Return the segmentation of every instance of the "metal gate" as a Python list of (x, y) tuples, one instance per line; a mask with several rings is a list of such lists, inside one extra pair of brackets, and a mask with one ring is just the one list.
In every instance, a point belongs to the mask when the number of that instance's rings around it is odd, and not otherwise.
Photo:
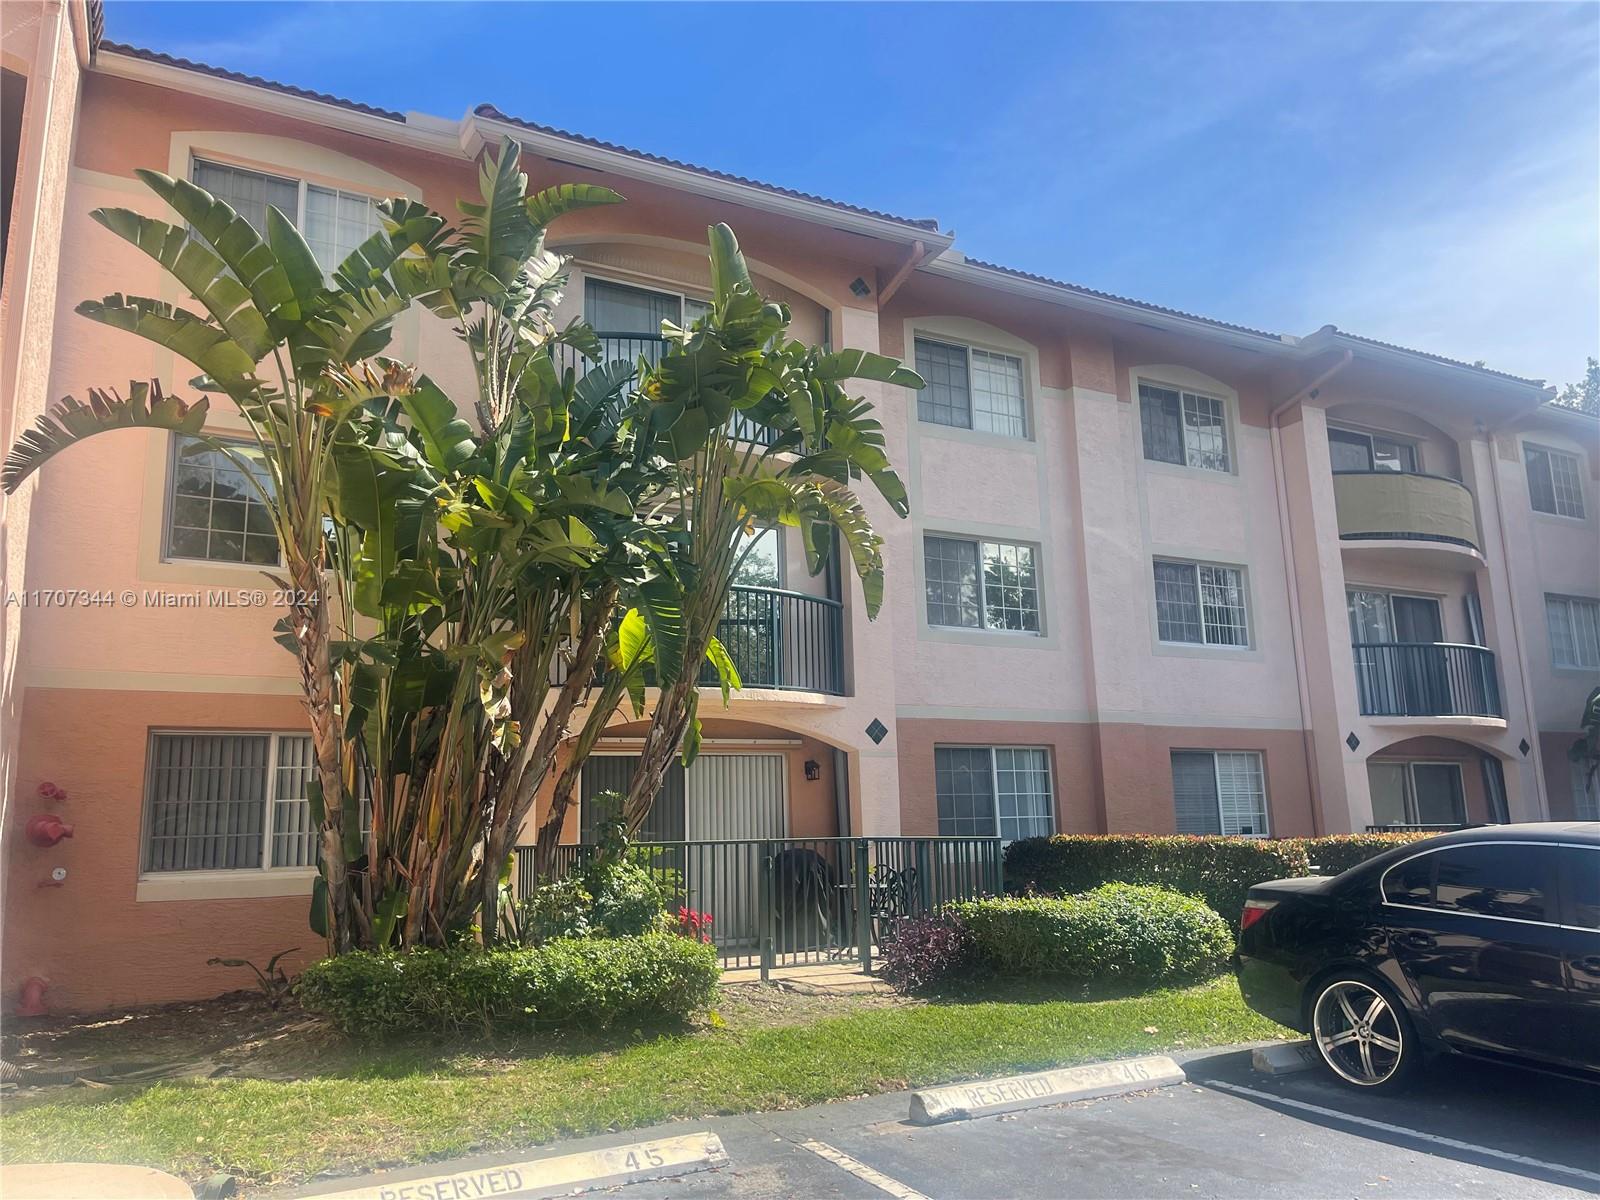
[[(890, 939), (899, 920), (937, 910), (950, 902), (1003, 893), (1003, 848), (999, 838), (776, 838), (636, 843), (634, 851), (662, 888), (670, 911), (684, 905), (712, 915), (710, 934), (725, 967), (760, 967), (764, 979), (773, 966), (855, 960), (870, 972), (874, 949)], [(593, 845), (560, 846), (551, 878), (560, 878), (594, 853)], [(539, 884), (533, 872), (533, 847), (518, 847), (518, 897), (527, 896)]]

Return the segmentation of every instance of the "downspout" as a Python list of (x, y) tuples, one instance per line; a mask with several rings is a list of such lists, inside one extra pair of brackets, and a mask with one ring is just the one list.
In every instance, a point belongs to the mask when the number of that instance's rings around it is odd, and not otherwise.
[(1532, 707), (1533, 693), (1523, 646), (1522, 625), (1515, 582), (1511, 575), (1508, 551), (1509, 544), (1499, 472), (1493, 437), (1507, 427), (1501, 425), (1485, 431), (1488, 452), (1490, 481), (1495, 507), (1496, 523), (1501, 541), (1500, 552), (1507, 578), (1507, 591), (1512, 641), (1514, 645), (1524, 699), (1524, 717), (1528, 730), (1536, 735), (1531, 741), (1533, 764), (1536, 775), (1535, 794), (1541, 819), (1550, 820), (1547, 781), (1543, 768), (1540, 732)]
[(1352, 352), (1346, 348), (1338, 361), (1293, 395), (1272, 408), (1269, 414), (1269, 432), (1274, 475), (1275, 496), (1281, 539), (1287, 551), (1286, 592), (1295, 656), (1296, 679), (1301, 722), (1302, 752), (1305, 765), (1314, 836), (1322, 836), (1324, 828), (1320, 787), (1314, 764), (1314, 751), (1309, 684), (1306, 671), (1306, 654), (1298, 588), (1298, 571), (1287, 498), (1287, 483), (1282, 454), (1280, 423), (1282, 414), (1295, 404), (1317, 396), (1322, 386), (1349, 365), (1353, 358)]

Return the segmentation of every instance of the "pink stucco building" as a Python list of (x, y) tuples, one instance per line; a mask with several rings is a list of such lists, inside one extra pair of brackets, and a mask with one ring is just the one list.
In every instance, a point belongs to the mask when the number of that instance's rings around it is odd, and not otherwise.
[[(1600, 816), (1567, 759), (1583, 698), (1600, 678), (1600, 440), (1595, 419), (1550, 406), (1544, 385), (1326, 327), (1301, 337), (1258, 331), (967, 259), (934, 221), (904, 219), (553, 130), (482, 107), (458, 120), (391, 112), (96, 40), (94, 7), (19, 0), (3, 6), (7, 237), (0, 315), (0, 436), (8, 446), (51, 398), (150, 376), (181, 392), (192, 371), (144, 342), (75, 317), (77, 301), (118, 291), (182, 300), (149, 260), (89, 219), (97, 206), (161, 210), (132, 172), (146, 166), (195, 179), (251, 217), (272, 203), (295, 215), (318, 253), (340, 256), (375, 228), (371, 199), (405, 193), (446, 211), (474, 187), (474, 156), (506, 134), (520, 140), (535, 185), (578, 179), (615, 187), (629, 203), (564, 219), (556, 244), (574, 259), (567, 305), (624, 346), (693, 310), (708, 288), (702, 236), (708, 222), (732, 224), (765, 291), (790, 303), (801, 337), (902, 356), (929, 380), (923, 393), (867, 384), (913, 499), (909, 521), (872, 508), (888, 542), (889, 599), (871, 624), (849, 580), (807, 576), (799, 547), (774, 538), (732, 615), (750, 635), (744, 691), (706, 720), (706, 755), (662, 797), (660, 829), (681, 837), (1169, 831), (1288, 836), (1410, 824)], [(41, 976), (54, 1006), (77, 1009), (207, 994), (231, 984), (203, 966), (208, 957), (315, 947), (306, 926), (305, 743), (293, 662), (270, 639), (271, 610), (192, 605), (208, 589), (254, 586), (276, 550), (219, 469), (162, 433), (129, 429), (65, 453), (4, 503), (4, 991)], [(465, 381), (444, 325), (416, 311), (401, 320), (396, 346), (444, 381)], [(584, 785), (588, 793), (624, 770), (636, 728), (621, 719)], [(20, 836), (27, 818), (50, 807), (75, 826), (75, 837), (45, 850)], [(104, 605), (11, 602), (58, 588), (138, 598)], [(196, 830), (197, 795), (229, 817)], [(220, 770), (234, 780), (224, 801), (203, 789)], [(45, 780), (69, 793), (54, 806), (36, 796)]]

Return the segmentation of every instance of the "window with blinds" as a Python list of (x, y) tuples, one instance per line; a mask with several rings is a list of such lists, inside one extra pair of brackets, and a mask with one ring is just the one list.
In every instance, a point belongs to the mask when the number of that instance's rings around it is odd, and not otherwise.
[(316, 835), (306, 791), (315, 767), (310, 738), (306, 735), (257, 733), (156, 733), (151, 737), (143, 861), (145, 873), (316, 867)]
[(1054, 830), (1053, 790), (1047, 749), (1036, 747), (936, 747), (935, 752), (936, 793), (940, 836), (998, 836), (1007, 841), (1051, 834)]
[(1600, 601), (1546, 594), (1547, 621), (1553, 665), (1559, 668), (1574, 669), (1600, 669)]
[(1155, 560), (1153, 569), (1159, 640), (1163, 642), (1245, 647), (1251, 644), (1243, 572), (1237, 567), (1171, 560)]
[(1249, 751), (1172, 751), (1171, 760), (1176, 827), (1180, 834), (1266, 836), (1269, 832), (1266, 805), (1263, 758), (1260, 753)]
[(330, 275), (347, 256), (382, 228), (374, 202), (370, 196), (308, 183), (302, 180), (196, 159), (192, 167), (192, 182), (227, 203), (261, 235), (267, 237), (266, 215), (269, 207), (275, 207), (301, 231), (324, 273)]

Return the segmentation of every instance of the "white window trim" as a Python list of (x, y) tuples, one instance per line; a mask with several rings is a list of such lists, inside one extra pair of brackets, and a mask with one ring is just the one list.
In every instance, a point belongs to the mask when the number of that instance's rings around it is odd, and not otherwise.
[[(266, 729), (150, 727), (147, 732), (146, 766), (138, 848), (140, 899), (168, 899), (185, 898), (185, 888), (152, 888), (149, 896), (144, 895), (146, 883), (179, 879), (191, 879), (215, 885), (225, 881), (249, 880), (266, 876), (311, 879), (320, 873), (315, 867), (272, 865), (272, 844), (280, 741), (286, 737), (310, 737), (305, 729)], [(199, 737), (268, 737), (269, 745), (266, 772), (261, 864), (257, 866), (193, 871), (150, 871), (144, 867), (149, 847), (151, 808), (155, 769), (154, 742), (158, 736)], [(246, 883), (244, 892), (226, 888), (212, 893), (204, 885), (198, 889), (206, 895), (272, 895), (297, 894), (297, 889), (286, 892), (254, 890)]]
[[(911, 398), (917, 426), (993, 439), (1004, 444), (1033, 443), (1036, 436), (1031, 370), (1028, 356), (1018, 348), (991, 345), (968, 338), (914, 328), (911, 333), (909, 366), (914, 370), (916, 359), (916, 342), (920, 340), (964, 351), (968, 383), (968, 425), (962, 426), (922, 420), (915, 395)], [(1019, 365), (1019, 378), (1022, 389), (1022, 417), (1024, 432), (1018, 435), (976, 428), (973, 402), (972, 353), (974, 349), (993, 356), (1014, 359)]]
[[(922, 624), (931, 631), (956, 632), (968, 635), (995, 635), (1031, 639), (1046, 637), (1045, 591), (1042, 548), (1039, 543), (994, 535), (964, 533), (925, 529), (921, 533), (923, 544), (919, 553), (920, 603)], [(977, 547), (977, 588), (980, 625), (972, 626), (937, 623), (929, 619), (927, 592), (927, 558), (926, 539), (931, 538), (974, 543)], [(983, 547), (986, 543), (1030, 549), (1033, 553), (1038, 630), (1021, 630), (992, 626), (987, 623), (987, 602), (983, 576)]]
[[(1158, 375), (1135, 370), (1132, 376), (1132, 396), (1138, 457), (1146, 467), (1187, 472), (1199, 471), (1212, 478), (1231, 478), (1239, 475), (1239, 452), (1237, 432), (1237, 394), (1214, 383), (1197, 382), (1185, 372), (1175, 372), (1170, 375)], [(1180, 447), (1185, 458), (1181, 464), (1150, 458), (1146, 455), (1143, 437), (1143, 402), (1141, 384), (1179, 393)], [(1221, 405), (1223, 416), (1223, 434), (1228, 463), (1224, 470), (1189, 463), (1184, 409), (1182, 399), (1184, 393), (1216, 401)]]
[[(163, 476), (163, 493), (159, 534), (159, 563), (164, 564), (195, 566), (225, 570), (243, 570), (256, 574), (283, 567), (282, 544), (278, 548), (278, 555), (272, 563), (256, 563), (173, 554), (171, 550), (172, 512), (175, 498), (178, 439), (184, 435), (175, 432), (168, 435), (166, 441), (166, 467)], [(221, 441), (247, 446), (255, 445), (247, 431), (232, 430), (222, 431), (204, 430), (203, 435)]]
[[(1151, 587), (1152, 617), (1155, 623), (1156, 640), (1159, 647), (1216, 652), (1252, 652), (1256, 650), (1255, 610), (1252, 601), (1248, 568), (1242, 564), (1206, 559), (1193, 559), (1163, 554), (1152, 555), (1149, 576)], [(1167, 640), (1160, 636), (1160, 619), (1154, 572), (1157, 562), (1193, 568), (1202, 634), (1202, 641), (1196, 642)], [(1242, 643), (1212, 642), (1204, 639), (1208, 627), (1205, 620), (1205, 606), (1198, 572), (1201, 566), (1237, 571), (1240, 578), (1240, 589), (1244, 604), (1244, 625), (1246, 640)]]
[[(1585, 464), (1583, 455), (1572, 450), (1524, 439), (1522, 443), (1522, 466), (1529, 497), (1530, 510), (1536, 517), (1571, 522), (1586, 523), (1589, 516), (1591, 499), (1585, 478)], [(1573, 460), (1579, 493), (1579, 501), (1582, 511), (1578, 514), (1551, 512), (1536, 508), (1533, 503), (1532, 484), (1528, 472), (1527, 453), (1531, 448), (1552, 457), (1560, 456)], [(1554, 472), (1552, 464), (1552, 493), (1554, 497)]]
[[(1259, 833), (1228, 833), (1224, 830), (1221, 836), (1270, 839), (1272, 824), (1265, 756), (1261, 750), (1245, 749), (1190, 747), (1172, 747), (1169, 753), (1169, 777), (1171, 770), (1171, 754), (1206, 754), (1212, 759), (1213, 778), (1216, 790), (1217, 817), (1220, 830), (1225, 824), (1221, 808), (1222, 784), (1219, 762), (1219, 756), (1224, 754), (1253, 756), (1259, 765), (1262, 787), (1260, 797), (1264, 829)], [(1176, 814), (1176, 790), (1174, 786), (1172, 799), (1173, 809)]]
[[(1000, 839), (1004, 845), (1016, 839), (1006, 839), (1001, 832), (1000, 795), (997, 759), (997, 752), (1001, 750), (1043, 752), (1048, 791), (1048, 813), (1050, 833), (1043, 836), (1053, 836), (1057, 832), (1056, 809), (1056, 792), (1053, 768), (1053, 758), (1049, 746), (1005, 743), (962, 743), (942, 742), (935, 745), (935, 756), (940, 749), (982, 750), (987, 752), (990, 766), (992, 811), (995, 832), (993, 836)], [(937, 778), (935, 784), (935, 819), (938, 820)], [(984, 836), (955, 834), (948, 836), (965, 837)], [(935, 774), (937, 775), (937, 762), (935, 758)]]
[[(1406, 809), (1404, 824), (1424, 824), (1416, 818), (1417, 810), (1417, 794), (1413, 768), (1419, 765), (1446, 766), (1455, 770), (1460, 790), (1461, 806), (1461, 824), (1466, 824), (1469, 819), (1464, 766), (1459, 760), (1426, 758), (1420, 759), (1404, 759), (1375, 756), (1368, 760), (1369, 766), (1373, 764), (1401, 766), (1405, 768), (1405, 791), (1403, 802)], [(1369, 807), (1370, 803), (1370, 788), (1369, 784)]]
[(1549, 606), (1552, 601), (1560, 602), (1568, 606), (1570, 611), (1576, 605), (1589, 605), (1600, 609), (1600, 599), (1569, 594), (1568, 593), (1545, 593), (1546, 617), (1546, 634), (1549, 645), (1552, 670), (1563, 672), (1591, 674), (1600, 667), (1600, 663), (1589, 664), (1579, 663), (1562, 663), (1556, 657), (1555, 641), (1549, 622)]

